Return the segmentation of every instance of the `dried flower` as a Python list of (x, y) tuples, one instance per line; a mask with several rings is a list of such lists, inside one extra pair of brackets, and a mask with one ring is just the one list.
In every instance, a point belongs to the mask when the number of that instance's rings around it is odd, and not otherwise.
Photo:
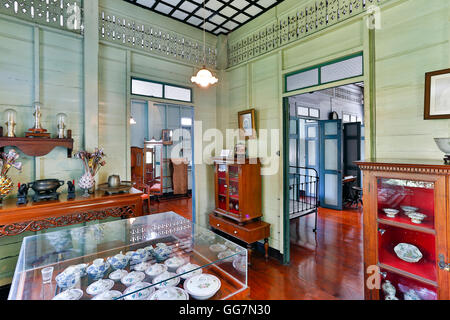
[(19, 155), (14, 149), (10, 149), (8, 153), (4, 152), (0, 154), (0, 159), (1, 175), (5, 177), (11, 167), (13, 167), (20, 171), (21, 171), (22, 167), (22, 163), (21, 162), (17, 162), (18, 157), (19, 159)]
[(90, 172), (91, 176), (95, 176), (101, 167), (105, 165), (107, 163), (102, 158), (106, 156), (104, 153), (102, 148), (95, 148), (95, 150), (92, 154), (86, 151), (80, 151), (75, 154), (75, 157), (82, 160), (86, 172)]

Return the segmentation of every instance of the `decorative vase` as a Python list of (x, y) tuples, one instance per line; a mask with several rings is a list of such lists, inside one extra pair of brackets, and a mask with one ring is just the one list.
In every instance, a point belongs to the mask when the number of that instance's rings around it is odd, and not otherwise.
[(84, 192), (83, 196), (88, 198), (89, 194), (89, 189), (93, 188), (95, 183), (95, 182), (94, 178), (90, 172), (85, 172), (80, 179), (78, 183), (78, 186), (85, 191)]
[(9, 177), (5, 176), (0, 176), (0, 205), (2, 204), (2, 200), (11, 192), (13, 185), (12, 181)]

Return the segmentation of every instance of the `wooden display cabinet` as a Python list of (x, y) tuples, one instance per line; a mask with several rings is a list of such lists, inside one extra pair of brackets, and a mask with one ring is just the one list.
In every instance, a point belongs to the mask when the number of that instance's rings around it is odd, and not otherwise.
[(261, 201), (261, 165), (258, 159), (246, 159), (240, 163), (232, 159), (214, 158), (215, 168), (215, 209), (213, 213), (232, 219), (242, 225), (252, 221), (262, 216)]
[[(450, 299), (449, 282), (450, 269), (449, 234), (450, 165), (444, 165), (439, 161), (380, 160), (376, 161), (361, 161), (357, 162), (363, 172), (364, 234), (364, 254), (365, 298), (372, 300), (383, 300), (393, 296), (386, 293), (382, 285), (390, 282), (395, 289), (395, 298), (401, 300), (413, 297), (425, 300), (446, 300)], [(414, 246), (420, 251), (415, 262), (402, 259), (395, 249), (401, 242)], [(412, 206), (414, 210), (427, 216), (419, 223), (414, 222), (407, 208)], [(388, 217), (384, 210), (385, 208), (399, 210), (395, 216)], [(375, 283), (374, 279), (380, 280), (380, 287), (369, 288), (368, 283)]]

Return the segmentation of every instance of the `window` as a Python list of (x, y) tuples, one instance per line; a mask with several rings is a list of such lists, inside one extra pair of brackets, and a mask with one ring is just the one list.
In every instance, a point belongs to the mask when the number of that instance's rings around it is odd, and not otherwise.
[(285, 75), (285, 92), (303, 89), (324, 84), (356, 77), (363, 75), (363, 52), (358, 53), (341, 59), (293, 72)]
[(182, 101), (187, 102), (192, 102), (192, 89), (169, 84), (162, 83), (146, 80), (132, 78), (131, 85), (131, 94), (136, 95), (161, 98), (172, 100)]

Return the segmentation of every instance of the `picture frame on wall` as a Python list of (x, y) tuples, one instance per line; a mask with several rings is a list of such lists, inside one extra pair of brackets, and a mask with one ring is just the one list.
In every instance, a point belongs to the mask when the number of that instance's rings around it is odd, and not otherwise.
[(255, 109), (250, 109), (239, 112), (238, 113), (238, 121), (240, 134), (240, 138), (243, 139), (256, 139), (256, 135), (255, 114)]
[(172, 135), (173, 137), (173, 130), (169, 129), (163, 129), (162, 132), (162, 139), (163, 145), (169, 145), (173, 144)]
[(431, 72), (425, 74), (425, 95), (424, 118), (425, 120), (436, 119), (450, 119), (450, 68), (442, 70)]

